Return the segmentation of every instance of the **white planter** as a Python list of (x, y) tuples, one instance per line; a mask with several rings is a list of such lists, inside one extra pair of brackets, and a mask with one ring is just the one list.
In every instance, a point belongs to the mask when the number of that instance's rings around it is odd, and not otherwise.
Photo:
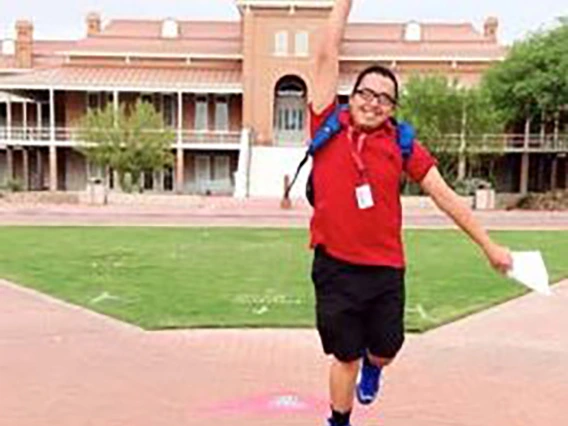
[(491, 210), (495, 209), (495, 190), (491, 189), (478, 189), (475, 193), (475, 210)]

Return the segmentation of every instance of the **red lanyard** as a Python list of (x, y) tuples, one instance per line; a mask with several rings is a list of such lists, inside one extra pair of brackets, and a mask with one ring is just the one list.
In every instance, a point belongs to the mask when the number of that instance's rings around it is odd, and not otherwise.
[(362, 152), (364, 148), (367, 137), (365, 133), (360, 132), (355, 142), (354, 137), (354, 131), (352, 127), (349, 127), (348, 134), (349, 141), (350, 145), (350, 151), (361, 180), (365, 183), (368, 181), (367, 176), (367, 170), (362, 158)]

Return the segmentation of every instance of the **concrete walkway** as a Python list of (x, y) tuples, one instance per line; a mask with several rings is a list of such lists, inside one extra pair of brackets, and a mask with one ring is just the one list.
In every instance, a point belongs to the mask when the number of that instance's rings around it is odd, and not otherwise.
[[(236, 426), (281, 426), (320, 425), (327, 410), (327, 359), (321, 355), (317, 335), (313, 330), (211, 330), (148, 332), (99, 315), (4, 281), (0, 281), (0, 426), (7, 426)], [(568, 397), (568, 281), (556, 286), (553, 297), (532, 294), (420, 336), (410, 336), (398, 363), (388, 370), (382, 401), (368, 410), (357, 406), (354, 425), (423, 426), (558, 426), (566, 424), (566, 403)]]
[[(304, 228), (308, 227), (312, 209), (304, 202), (297, 202), (291, 210), (280, 210), (279, 201), (274, 199), (257, 199), (237, 200), (230, 198), (203, 198), (195, 200), (194, 204), (180, 206), (170, 205), (125, 205), (103, 206), (73, 205), (23, 204), (0, 203), (0, 225), (39, 225), (90, 226), (238, 226), (261, 227), (300, 227)], [(564, 230), (568, 229), (568, 211), (553, 212), (525, 211), (478, 211), (474, 213), (484, 226), (490, 229), (503, 229)], [(415, 206), (404, 208), (404, 227), (409, 228), (449, 228), (455, 226), (443, 213), (428, 204), (421, 208)]]

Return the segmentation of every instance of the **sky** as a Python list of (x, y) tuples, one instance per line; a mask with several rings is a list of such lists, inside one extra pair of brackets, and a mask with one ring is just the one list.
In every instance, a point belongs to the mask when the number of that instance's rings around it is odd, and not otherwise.
[[(50, 0), (0, 0), (0, 39), (15, 39), (14, 25), (17, 19), (33, 20), (35, 39), (78, 39), (85, 35), (85, 16), (92, 11), (98, 11), (104, 20), (122, 18), (130, 18), (161, 19), (170, 17), (179, 19), (216, 20), (238, 20), (238, 13), (233, 0)], [(413, 20), (420, 22), (472, 22), (480, 31), (487, 16), (496, 16), (499, 20), (499, 40), (504, 44), (509, 44), (524, 37), (529, 33), (555, 24), (557, 17), (568, 16), (568, 0), (562, 0), (452, 0), (399, 0), (394, 2), (385, 0), (354, 0), (354, 7), (349, 21), (358, 22), (407, 22)]]

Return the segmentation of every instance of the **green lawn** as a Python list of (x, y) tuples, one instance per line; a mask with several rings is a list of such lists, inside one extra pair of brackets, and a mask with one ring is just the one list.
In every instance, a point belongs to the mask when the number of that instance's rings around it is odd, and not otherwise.
[[(311, 254), (307, 248), (307, 236), (305, 230), (247, 229), (102, 228), (60, 228), (2, 227), (0, 231), (0, 276), (60, 298), (150, 329), (208, 326), (212, 327), (241, 326), (313, 326), (313, 288), (309, 278)], [(414, 331), (427, 329), (522, 294), (520, 287), (492, 272), (474, 246), (460, 233), (453, 231), (408, 231), (405, 235), (409, 265), (408, 272), (407, 328)], [(495, 239), (515, 249), (537, 249), (543, 250), (553, 281), (568, 276), (568, 232), (494, 232)]]

